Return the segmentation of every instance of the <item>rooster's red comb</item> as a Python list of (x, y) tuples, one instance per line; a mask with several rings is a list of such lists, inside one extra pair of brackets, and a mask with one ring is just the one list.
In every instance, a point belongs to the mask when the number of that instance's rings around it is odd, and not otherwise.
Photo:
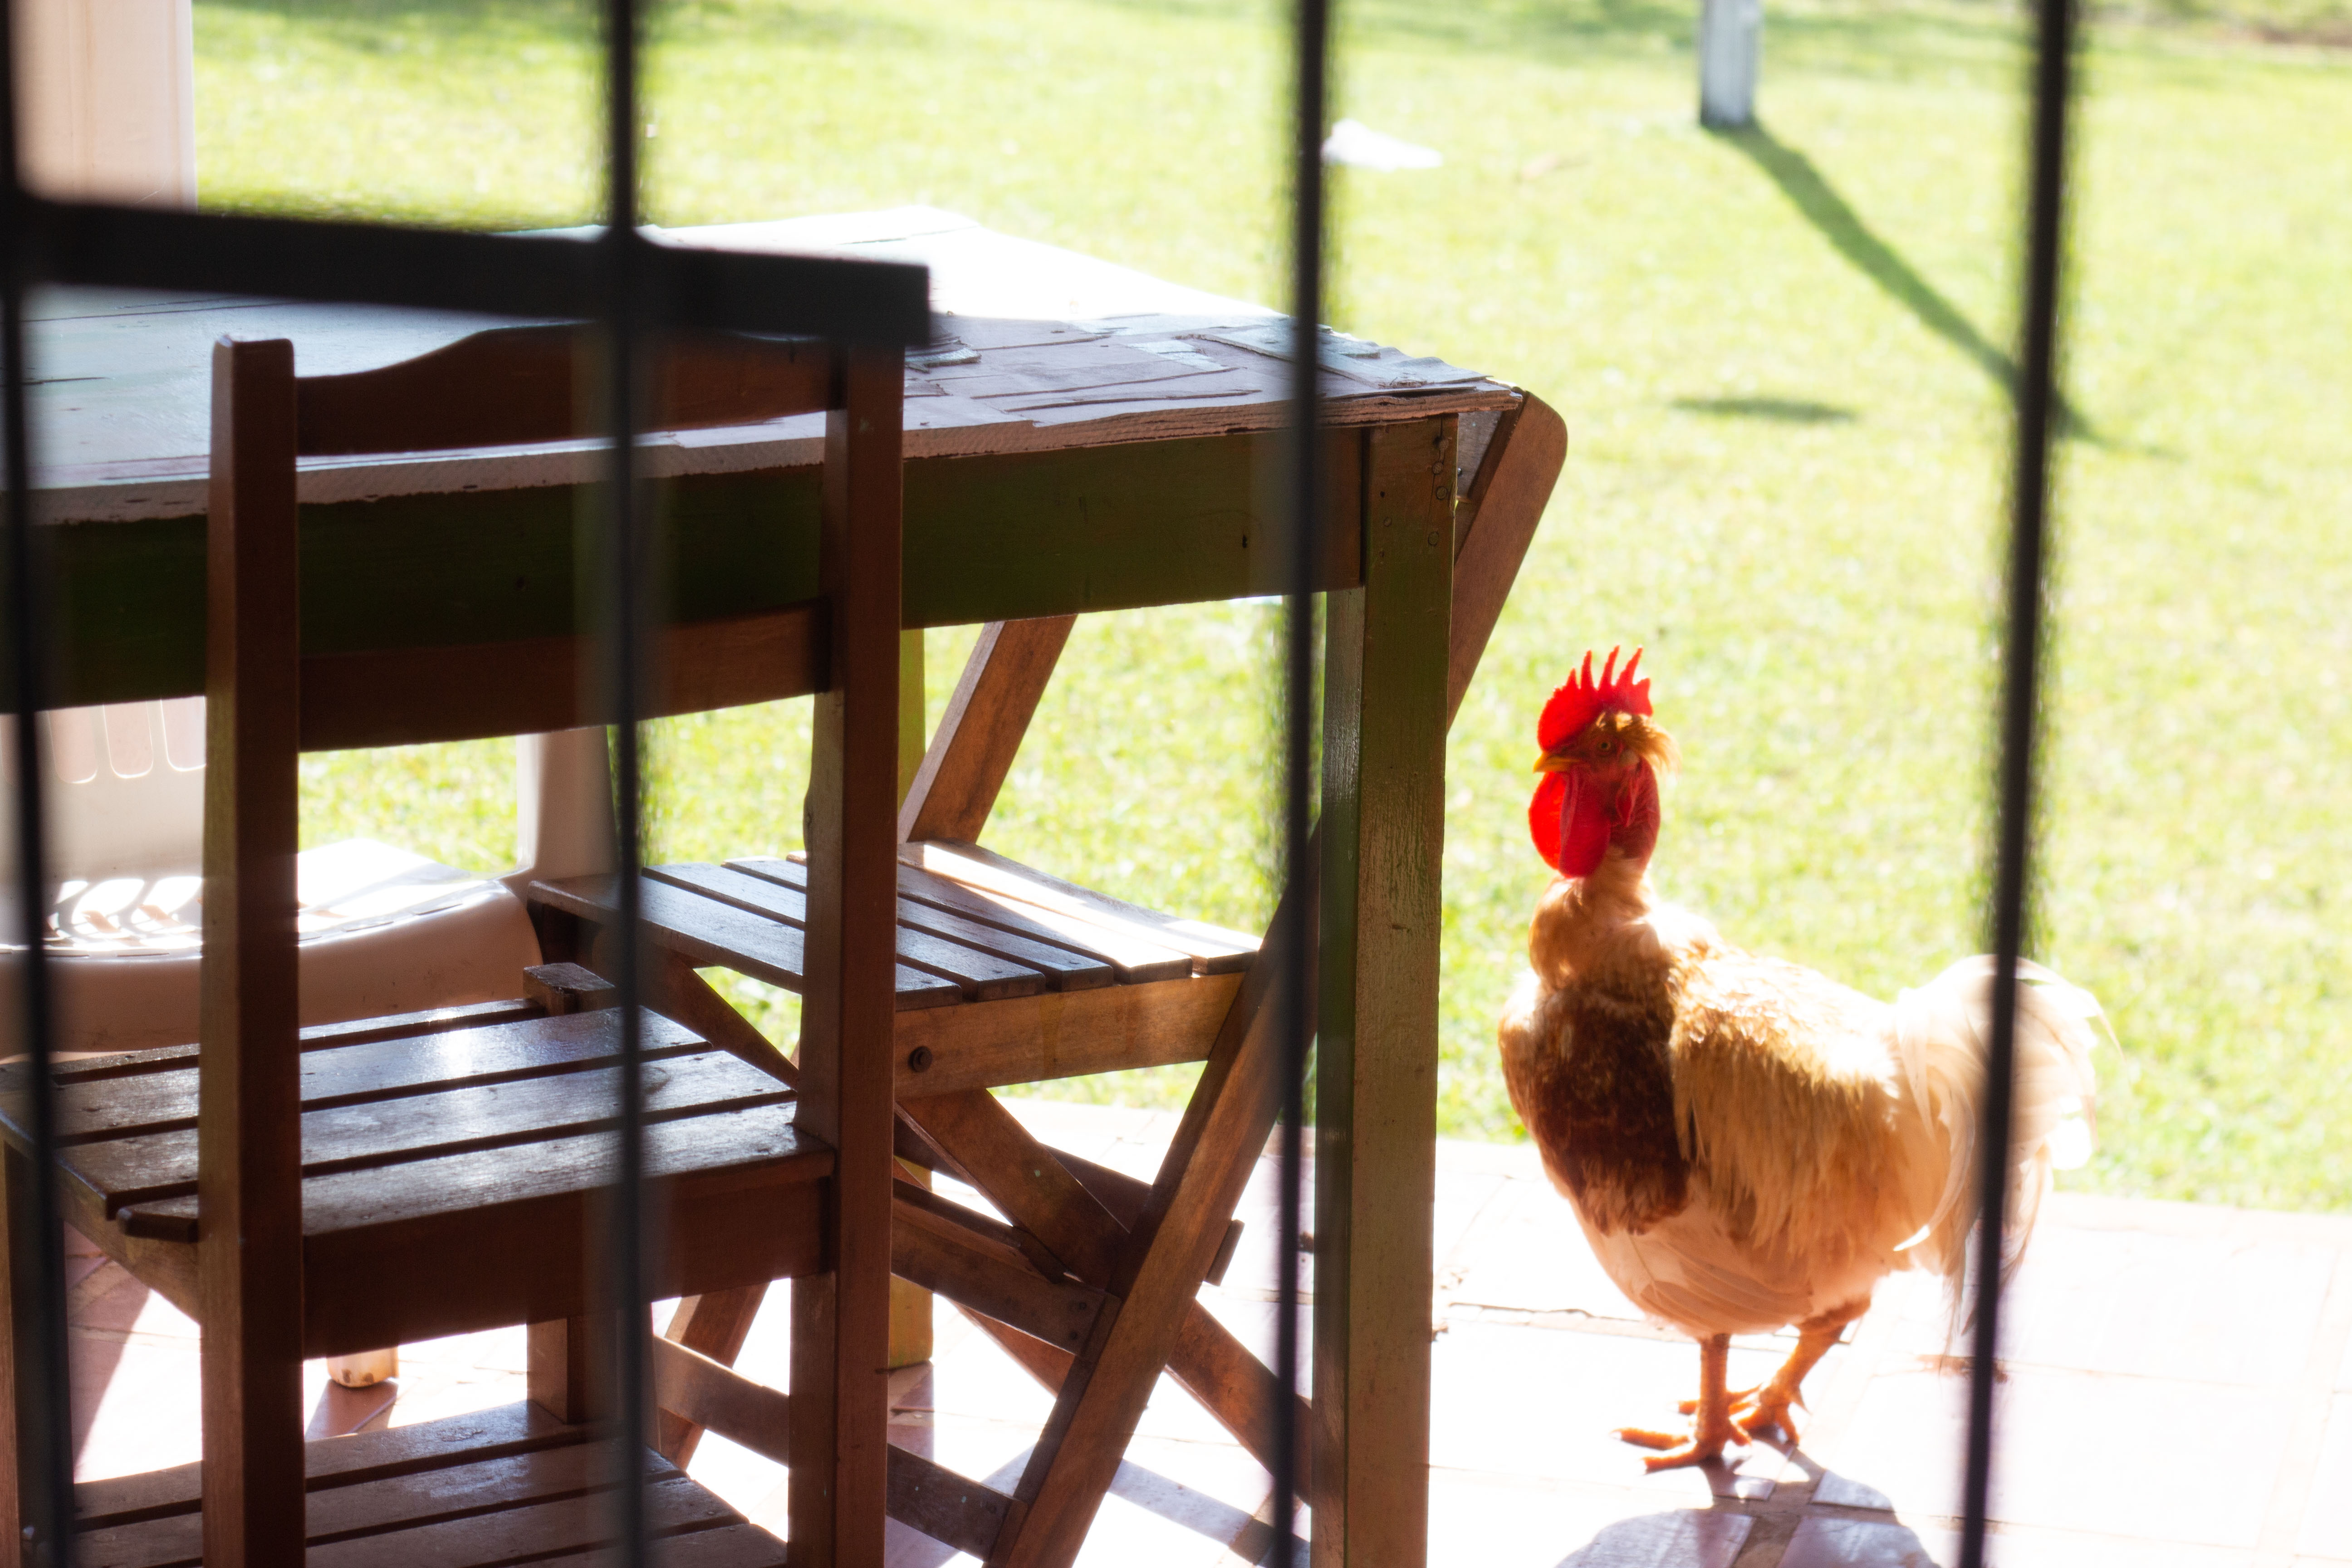
[(1593, 673), (1593, 652), (1586, 652), (1580, 669), (1553, 693), (1538, 719), (1538, 744), (1547, 753), (1582, 731), (1604, 712), (1614, 711), (1648, 717), (1653, 711), (1649, 695), (1650, 680), (1633, 680), (1643, 652), (1638, 647), (1621, 672), (1615, 668), (1620, 649), (1613, 647), (1597, 681)]

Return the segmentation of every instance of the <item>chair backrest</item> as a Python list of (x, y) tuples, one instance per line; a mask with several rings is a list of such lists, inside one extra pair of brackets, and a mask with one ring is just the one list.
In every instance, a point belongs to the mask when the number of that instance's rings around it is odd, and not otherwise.
[[(215, 1562), (298, 1563), (302, 1552), (300, 1086), (296, 1002), (297, 758), (299, 750), (561, 729), (605, 718), (593, 693), (594, 646), (584, 637), (307, 660), (300, 653), (296, 458), (554, 441), (595, 434), (583, 328), (529, 327), (485, 331), (413, 361), (356, 374), (299, 379), (290, 342), (223, 340), (215, 346), (208, 545), (207, 744), (199, 1120), (199, 1291), (204, 1309), (205, 1556)], [(814, 690), (820, 696), (809, 807), (809, 931), (798, 1124), (837, 1152), (829, 1226), (838, 1258), (839, 1387), (810, 1389), (809, 1484), (841, 1488), (829, 1465), (880, 1466), (884, 1345), (849, 1345), (857, 1333), (887, 1334), (894, 955), (902, 362), (898, 350), (701, 335), (664, 339), (652, 351), (647, 430), (745, 424), (814, 410), (828, 414), (818, 602), (709, 627), (667, 628), (648, 652), (661, 666), (645, 716)], [(871, 1525), (812, 1513), (813, 1534), (881, 1535), (878, 1510)], [(817, 1416), (845, 1434), (853, 1414), (875, 1436), (829, 1441)]]

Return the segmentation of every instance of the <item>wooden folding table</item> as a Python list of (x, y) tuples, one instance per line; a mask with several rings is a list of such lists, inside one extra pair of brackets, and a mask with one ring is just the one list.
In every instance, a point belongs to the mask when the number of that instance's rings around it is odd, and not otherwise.
[[(1311, 1495), (1318, 1563), (1415, 1563), (1424, 1541), (1444, 741), (1565, 455), (1561, 422), (1533, 395), (1441, 363), (1327, 332), (1320, 360), (1329, 422), (1319, 444), (1329, 510), (1315, 586), (1329, 595), (1319, 888), (1311, 889), (1320, 926)], [(1287, 329), (1275, 315), (922, 208), (681, 233), (684, 242), (920, 258), (932, 268), (939, 337), (908, 360), (905, 625), (989, 625), (909, 798), (914, 873), (967, 879), (990, 868), (969, 855), (1074, 615), (1282, 592), (1288, 574), (1281, 507)], [(979, 1546), (1015, 1518), (1013, 1562), (1067, 1562), (1160, 1368), (1169, 1366), (1264, 1457), (1271, 1384), (1192, 1302), (1274, 1117), (1276, 1064), (1265, 988), (1284, 965), (1187, 952), (1187, 973), (1078, 983), (1044, 953), (997, 942), (1003, 973), (913, 966), (903, 979), (897, 1073), (910, 1140), (961, 1164), (1022, 1159), (1021, 1138), (984, 1089), (1155, 1058), (1210, 1061), (1160, 1186), (1141, 1194), (1058, 1163), (1030, 1203), (1000, 1205), (1058, 1258), (1092, 1258), (1103, 1286), (1005, 1309), (1084, 1315), (1092, 1342), (1054, 1351), (1087, 1374), (1065, 1393), (1020, 1497), (950, 1500), (940, 1517)], [(69, 291), (37, 297), (32, 325), (39, 490), (61, 635), (58, 703), (139, 701), (201, 690), (205, 345), (224, 331), (292, 336), (317, 372), (401, 359), (484, 323), (438, 313)], [(600, 467), (586, 445), (308, 466), (303, 474), (305, 706), (333, 707), (340, 744), (397, 744), (407, 722), (387, 649), (445, 648), (455, 668), (495, 651), (509, 679), (483, 686), (476, 733), (512, 733), (499, 692), (578, 679), (575, 533)], [(818, 428), (810, 421), (655, 437), (645, 453), (661, 508), (668, 617), (654, 710), (700, 709), (813, 689), (807, 648), (746, 645), (742, 626), (814, 595)], [(1118, 1033), (1142, 990), (1182, 984), (1195, 1026), (1139, 1041)], [(792, 891), (788, 864), (721, 868), (745, 912)], [(656, 1358), (677, 1390), (732, 1398), (715, 1360)], [(900, 1230), (935, 1229), (960, 1225), (902, 1193)], [(1092, 1030), (1039, 1029), (1042, 1014), (1091, 1009)], [(746, 536), (771, 541), (763, 571), (740, 571)], [(927, 935), (982, 952), (949, 921)], [(927, 984), (940, 1006), (902, 1005)]]

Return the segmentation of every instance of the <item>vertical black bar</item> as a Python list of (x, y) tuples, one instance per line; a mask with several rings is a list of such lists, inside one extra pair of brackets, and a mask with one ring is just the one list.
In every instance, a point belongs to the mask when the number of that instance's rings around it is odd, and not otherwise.
[(2053, 410), (2074, 0), (2040, 0), (2026, 279), (2018, 395), (2007, 641), (1998, 781), (1999, 812), (1993, 925), (1996, 973), (1981, 1143), (1980, 1216), (1963, 1505), (1962, 1568), (1982, 1568), (1992, 1454), (1992, 1427), (2006, 1209), (2013, 1172), (2010, 1152), (2018, 973), (2028, 898), (2042, 629), (2042, 585)]
[(1280, 992), (1279, 1028), (1285, 1057), (1280, 1147), (1281, 1161), (1277, 1342), (1274, 1447), (1274, 1568), (1291, 1568), (1295, 1539), (1297, 1390), (1299, 1384), (1298, 1243), (1303, 1208), (1304, 1083), (1318, 956), (1309, 944), (1313, 900), (1304, 895), (1313, 868), (1310, 832), (1315, 618), (1312, 592), (1325, 518), (1320, 453), (1319, 328), (1323, 307), (1325, 211), (1321, 150), (1327, 110), (1329, 0), (1298, 0), (1294, 25), (1296, 55), (1291, 368), (1288, 469), (1292, 519), (1286, 616), (1283, 753), (1284, 778), (1282, 884), (1291, 890), (1281, 905), (1287, 926), (1278, 945), (1297, 966)]
[(26, 1191), (7, 1193), (9, 1232), (17, 1244), (7, 1270), (11, 1300), (0, 1303), (0, 1332), (13, 1332), (16, 1348), (15, 1408), (0, 1415), (16, 1426), (16, 1474), (25, 1560), (42, 1568), (69, 1568), (73, 1557), (69, 1381), (55, 1163), (50, 985), (43, 938), (49, 897), (43, 826), (44, 759), (37, 724), (46, 689), (41, 603), (36, 575), (26, 383), (24, 299), (31, 245), (18, 157), (13, 18), (0, 13), (0, 464), (5, 464), (7, 651), (16, 764), (15, 820), (19, 928), (0, 937), (22, 943), (23, 1027), (27, 1056), (25, 1113), (31, 1146)]
[(639, 22), (636, 0), (606, 0), (607, 195), (604, 246), (606, 278), (606, 390), (609, 449), (604, 574), (605, 637), (614, 728), (618, 929), (612, 959), (622, 1028), (616, 1179), (611, 1189), (609, 1321), (617, 1321), (611, 1353), (611, 1415), (615, 1418), (615, 1561), (642, 1568), (647, 1552), (642, 1446), (647, 1427), (646, 1404), (647, 1301), (644, 1255), (641, 912), (643, 763), (638, 719), (643, 710), (643, 647), (649, 574), (644, 568), (645, 498), (640, 494), (635, 458), (636, 398), (646, 322), (639, 319), (637, 108)]

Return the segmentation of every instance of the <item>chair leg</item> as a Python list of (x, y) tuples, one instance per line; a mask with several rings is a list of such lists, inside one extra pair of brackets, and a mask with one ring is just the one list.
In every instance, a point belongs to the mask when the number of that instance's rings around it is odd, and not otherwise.
[[(766, 1294), (767, 1285), (755, 1285), (683, 1299), (677, 1307), (663, 1336), (730, 1367), (738, 1357)], [(658, 1411), (654, 1446), (663, 1457), (683, 1468), (690, 1461), (705, 1428), (669, 1411)]]
[[(990, 1559), (991, 1568), (1066, 1568), (1077, 1553), (1162, 1369), (1168, 1364), (1227, 1226), (1278, 1114), (1281, 1058), (1275, 986), (1288, 981), (1294, 963), (1283, 946), (1288, 921), (1278, 911), (1272, 936), (1237, 995), (1167, 1155), (1147, 1212), (1122, 1258), (1106, 1304), (1078, 1355), (1019, 1485), (1014, 1504)], [(1317, 879), (1310, 874), (1285, 895), (1315, 908)]]
[(601, 1331), (602, 1318), (587, 1316), (530, 1323), (527, 1331), (527, 1397), (556, 1418), (570, 1425), (584, 1425), (609, 1417), (610, 1331)]

